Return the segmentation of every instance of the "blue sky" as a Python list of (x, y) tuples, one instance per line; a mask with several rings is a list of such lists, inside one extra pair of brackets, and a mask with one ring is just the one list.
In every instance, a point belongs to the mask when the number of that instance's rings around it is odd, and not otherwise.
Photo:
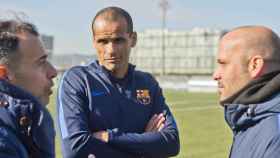
[[(160, 10), (158, 6), (159, 0), (72, 0), (0, 0), (0, 14), (12, 10), (18, 12), (23, 12), (28, 16), (28, 20), (36, 24), (41, 33), (49, 34), (55, 36), (55, 53), (93, 53), (91, 33), (90, 29), (91, 21), (96, 12), (104, 7), (113, 5), (121, 7), (127, 10), (131, 15), (134, 21), (136, 31), (142, 31), (146, 29), (161, 27), (160, 15)], [(167, 14), (167, 27), (171, 29), (189, 30), (195, 27), (203, 27), (223, 29), (230, 29), (242, 25), (253, 25), (255, 24), (268, 26), (273, 29), (276, 33), (280, 34), (280, 11), (279, 13), (280, 0), (263, 1), (259, 0), (214, 0), (210, 1), (202, 0), (169, 0), (170, 8)]]

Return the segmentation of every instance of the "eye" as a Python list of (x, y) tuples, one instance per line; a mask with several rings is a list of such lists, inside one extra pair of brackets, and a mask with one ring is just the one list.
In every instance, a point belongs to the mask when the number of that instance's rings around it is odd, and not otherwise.
[(38, 63), (39, 66), (43, 66), (47, 64), (48, 62), (47, 56), (43, 56), (43, 57), (39, 59), (37, 63)]
[(39, 63), (39, 65), (44, 65), (48, 62), (45, 60), (40, 60)]
[(218, 59), (217, 62), (219, 65), (223, 65), (227, 63), (226, 62), (220, 59)]
[(108, 40), (104, 39), (101, 39), (97, 40), (97, 43), (100, 44), (107, 44), (108, 42)]
[(114, 39), (114, 42), (117, 43), (121, 43), (125, 42), (125, 39), (123, 38), (118, 38)]

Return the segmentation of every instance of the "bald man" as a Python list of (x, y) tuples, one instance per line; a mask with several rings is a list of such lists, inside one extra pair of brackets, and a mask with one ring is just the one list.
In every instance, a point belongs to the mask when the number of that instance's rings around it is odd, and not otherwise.
[(232, 130), (234, 136), (229, 158), (280, 158), (280, 39), (271, 29), (261, 26), (246, 26), (234, 29), (223, 36), (220, 42), (217, 58), (217, 62), (218, 66), (213, 75), (214, 80), (218, 81), (218, 90), (220, 103), (224, 108), (226, 121)]

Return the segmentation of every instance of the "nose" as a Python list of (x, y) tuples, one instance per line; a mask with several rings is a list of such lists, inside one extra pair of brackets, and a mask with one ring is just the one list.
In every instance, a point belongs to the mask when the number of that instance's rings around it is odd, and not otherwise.
[(48, 77), (50, 79), (52, 79), (56, 77), (57, 75), (57, 71), (54, 66), (50, 63), (49, 64)]
[(106, 51), (107, 53), (111, 55), (114, 54), (115, 54), (117, 47), (117, 46), (114, 42), (110, 42), (107, 44)]
[(219, 72), (219, 69), (218, 68), (214, 70), (216, 71), (213, 72), (212, 78), (217, 81), (221, 79), (221, 76)]

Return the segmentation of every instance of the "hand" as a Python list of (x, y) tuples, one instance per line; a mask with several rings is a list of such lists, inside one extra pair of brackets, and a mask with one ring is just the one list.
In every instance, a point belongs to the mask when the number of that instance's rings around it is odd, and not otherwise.
[(93, 135), (95, 138), (107, 143), (109, 140), (109, 133), (106, 131), (97, 131), (99, 132), (94, 132)]
[(153, 116), (149, 121), (145, 129), (145, 132), (157, 132), (161, 130), (164, 126), (165, 118), (163, 114), (164, 113), (159, 113), (161, 114), (157, 114), (153, 115)]

